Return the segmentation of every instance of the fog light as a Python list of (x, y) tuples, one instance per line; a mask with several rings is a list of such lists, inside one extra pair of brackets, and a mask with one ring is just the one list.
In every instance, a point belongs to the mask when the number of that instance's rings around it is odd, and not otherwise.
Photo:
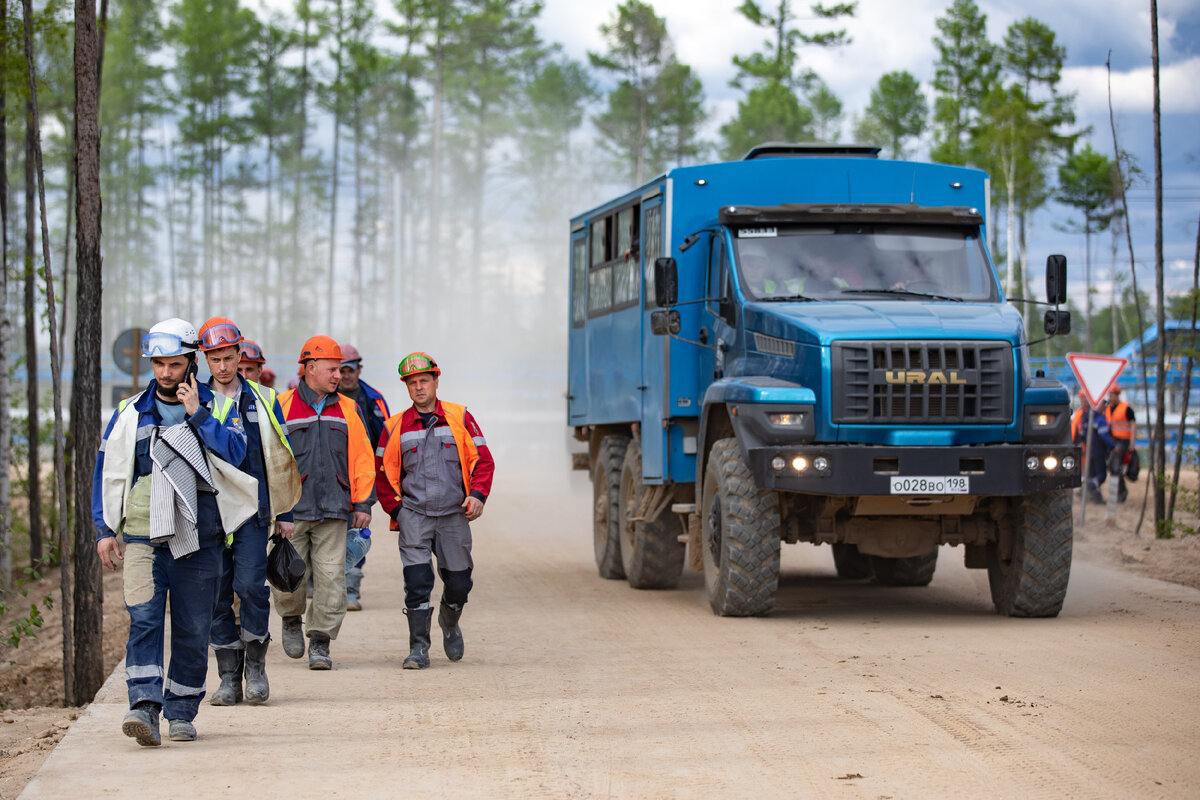
[(800, 412), (791, 412), (787, 413), (772, 413), (768, 414), (768, 419), (772, 424), (784, 426), (796, 426), (804, 424), (805, 415)]
[(1027, 470), (1032, 471), (1037, 471), (1039, 464), (1039, 462), (1036, 456), (1031, 456), (1027, 458), (1026, 464)]
[(820, 456), (814, 459), (813, 464), (814, 468), (822, 472), (826, 471), (829, 467), (829, 463), (827, 458)]
[(1048, 471), (1053, 471), (1057, 468), (1059, 463), (1057, 458), (1051, 455), (1046, 457), (1043, 461), (1044, 468)]
[(804, 456), (796, 456), (792, 461), (792, 468), (798, 472), (803, 472), (809, 467), (808, 461)]
[(1077, 465), (1074, 456), (1068, 455), (1063, 457), (1062, 464), (1063, 469), (1067, 471), (1073, 471)]
[(771, 465), (773, 469), (777, 472), (781, 471), (786, 467), (786, 462), (784, 458), (780, 456), (775, 456), (772, 460)]
[(1044, 414), (1038, 414), (1036, 420), (1036, 424), (1040, 427), (1046, 427), (1050, 425), (1051, 419), (1050, 415)]

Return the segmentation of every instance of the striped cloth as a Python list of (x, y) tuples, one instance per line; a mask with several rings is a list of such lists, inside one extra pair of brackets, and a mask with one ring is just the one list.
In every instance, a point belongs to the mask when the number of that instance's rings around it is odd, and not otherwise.
[(151, 487), (150, 522), (150, 540), (155, 541), (168, 540), (173, 557), (178, 559), (197, 551), (199, 547), (197, 524), (197, 491), (201, 482), (211, 490), (213, 483), (201, 444), (187, 422), (156, 430), (152, 438), (149, 454), (154, 465)]

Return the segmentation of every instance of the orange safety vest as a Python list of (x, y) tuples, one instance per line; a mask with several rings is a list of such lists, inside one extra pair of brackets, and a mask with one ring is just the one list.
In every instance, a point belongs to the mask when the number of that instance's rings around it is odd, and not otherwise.
[[(464, 419), (466, 406), (438, 400), (457, 446), (464, 485), (465, 492), (470, 495), (471, 487), (471, 475), (479, 459), (478, 449), (473, 438), (466, 428)], [(401, 445), (401, 436), (396, 435), (405, 415), (410, 409), (390, 417), (385, 424), (389, 439), (381, 458), (385, 476), (399, 499), (401, 492), (401, 484), (403, 449)], [(391, 527), (395, 530), (398, 526), (393, 522)]]
[[(348, 431), (348, 471), (351, 503), (364, 502), (370, 498), (375, 482), (374, 456), (369, 436), (359, 414), (357, 405), (353, 399), (337, 393), (337, 404), (346, 422)], [(290, 389), (277, 396), (286, 421), (293, 402), (298, 395), (297, 389)]]
[(1117, 439), (1131, 440), (1133, 435), (1133, 423), (1128, 419), (1129, 405), (1122, 400), (1114, 407), (1110, 405), (1105, 405), (1105, 417), (1108, 422), (1111, 435)]

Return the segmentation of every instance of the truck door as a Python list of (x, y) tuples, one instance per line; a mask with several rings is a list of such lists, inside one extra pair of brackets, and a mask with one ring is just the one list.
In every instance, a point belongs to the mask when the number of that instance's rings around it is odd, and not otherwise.
[(642, 343), (641, 419), (643, 480), (650, 483), (660, 483), (667, 473), (667, 432), (663, 424), (669, 393), (669, 364), (667, 359), (670, 337), (650, 335), (650, 314), (656, 310), (654, 291), (654, 264), (656, 259), (664, 254), (662, 217), (663, 199), (661, 195), (643, 200), (641, 229), (642, 233)]
[(588, 407), (587, 379), (588, 369), (586, 344), (587, 302), (587, 228), (581, 225), (578, 230), (572, 233), (571, 242), (570, 287), (570, 307), (571, 323), (569, 335), (568, 424), (576, 425), (585, 423)]
[(700, 340), (705, 346), (700, 352), (699, 378), (702, 384), (701, 394), (709, 383), (724, 376), (726, 369), (726, 361), (736, 333), (736, 314), (730, 274), (723, 233), (715, 232), (708, 236), (708, 263), (706, 281), (706, 300), (702, 317)]

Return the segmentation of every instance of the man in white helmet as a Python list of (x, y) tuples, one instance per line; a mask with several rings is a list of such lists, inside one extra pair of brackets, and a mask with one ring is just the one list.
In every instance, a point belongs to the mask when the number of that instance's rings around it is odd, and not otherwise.
[[(246, 450), (246, 437), (235, 414), (227, 414), (229, 401), (196, 382), (197, 331), (190, 323), (174, 317), (154, 325), (141, 343), (141, 353), (151, 359), (154, 378), (141, 393), (119, 404), (101, 442), (94, 472), (92, 509), (100, 562), (111, 570), (124, 561), (124, 599), (130, 618), (125, 670), (130, 709), (122, 722), (122, 731), (143, 746), (160, 745), (159, 713), (168, 718), (171, 741), (192, 741), (197, 737), (193, 723), (205, 691), (208, 641), (221, 562), (223, 519), (233, 528), (240, 514), (254, 514), (257, 501), (241, 502), (234, 482), (242, 482), (241, 495), (247, 492), (242, 473), (221, 474), (222, 467), (242, 463)], [(163, 653), (167, 594), (170, 598), (171, 660), (164, 676)], [(125, 544), (124, 555), (116, 539), (119, 534)]]

